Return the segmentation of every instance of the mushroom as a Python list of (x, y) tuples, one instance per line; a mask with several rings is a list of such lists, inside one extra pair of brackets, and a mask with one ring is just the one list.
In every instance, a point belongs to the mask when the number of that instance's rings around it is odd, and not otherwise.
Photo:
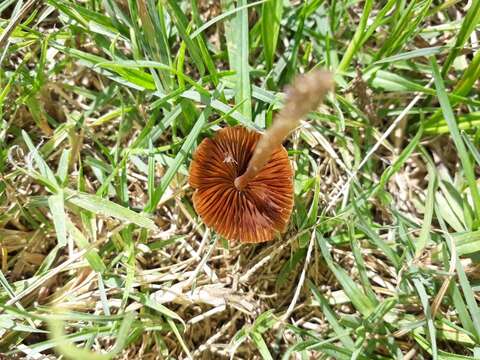
[(327, 92), (333, 87), (333, 79), (330, 73), (317, 70), (298, 77), (292, 86), (287, 88), (285, 106), (277, 115), (273, 124), (263, 135), (241, 126), (223, 128), (216, 133), (213, 138), (205, 138), (200, 144), (194, 154), (189, 173), (189, 183), (194, 190), (193, 199), (194, 207), (206, 225), (227, 239), (248, 243), (256, 243), (272, 240), (276, 234), (286, 230), (293, 207), (293, 172), (287, 153), (282, 143), (291, 131), (297, 127), (301, 119), (309, 112), (317, 108)]

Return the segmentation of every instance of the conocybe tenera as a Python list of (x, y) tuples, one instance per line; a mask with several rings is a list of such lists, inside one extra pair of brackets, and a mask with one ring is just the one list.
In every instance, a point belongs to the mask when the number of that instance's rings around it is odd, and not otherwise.
[(293, 172), (287, 153), (282, 143), (292, 130), (298, 126), (300, 121), (306, 114), (319, 106), (327, 92), (333, 88), (333, 77), (329, 72), (317, 70), (297, 77), (292, 85), (287, 87), (285, 105), (276, 116), (271, 127), (262, 134), (240, 126), (222, 128), (211, 138), (205, 138), (195, 151), (190, 168), (189, 183), (194, 190), (193, 197), (194, 207), (205, 224), (227, 239), (250, 243), (256, 243), (272, 240), (276, 234), (286, 231), (293, 207)]

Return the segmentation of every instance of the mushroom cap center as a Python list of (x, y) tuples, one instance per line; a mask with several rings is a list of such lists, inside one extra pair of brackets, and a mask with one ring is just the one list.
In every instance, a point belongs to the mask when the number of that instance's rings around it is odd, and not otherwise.
[(214, 229), (220, 234), (228, 239), (246, 242), (260, 242), (270, 240), (274, 237), (276, 233), (284, 231), (288, 222), (293, 206), (293, 173), (286, 150), (282, 147), (273, 152), (271, 159), (263, 169), (243, 188), (239, 190), (234, 181), (244, 173), (252, 156), (260, 135), (243, 127), (238, 126), (221, 130), (212, 138), (204, 139), (195, 152), (190, 169), (190, 184), (195, 190), (193, 198), (195, 209), (206, 225)]

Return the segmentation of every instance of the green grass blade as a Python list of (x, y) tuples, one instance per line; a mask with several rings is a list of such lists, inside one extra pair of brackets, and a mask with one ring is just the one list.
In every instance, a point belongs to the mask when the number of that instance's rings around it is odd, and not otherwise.
[(474, 335), (478, 344), (480, 337), (480, 310), (476, 301), (475, 297), (475, 293), (465, 272), (463, 265), (455, 251), (452, 251), (451, 245), (455, 244), (454, 240), (449, 233), (445, 223), (441, 216), (438, 219), (441, 227), (447, 239), (446, 243), (449, 249), (450, 254), (456, 257), (455, 266), (456, 271), (458, 278), (458, 282), (462, 290), (463, 295), (473, 324), (473, 329), (468, 330), (474, 330)]
[(174, 24), (183, 40), (186, 43), (187, 49), (201, 75), (205, 74), (205, 68), (202, 55), (197, 43), (193, 41), (188, 32), (187, 28), (189, 27), (187, 18), (185, 14), (180, 7), (176, 0), (167, 0), (169, 10), (171, 15), (175, 20)]
[(94, 270), (100, 273), (104, 272), (107, 269), (103, 261), (99, 255), (96, 248), (91, 249), (91, 245), (85, 237), (83, 233), (69, 220), (66, 221), (66, 226), (70, 235), (74, 240), (78, 247), (82, 249), (88, 249), (85, 255), (85, 257), (92, 268)]
[(322, 254), (330, 269), (335, 275), (335, 276), (344, 289), (350, 300), (357, 310), (365, 316), (367, 316), (374, 310), (375, 306), (371, 300), (360, 289), (357, 285), (348, 275), (344, 269), (335, 264), (327, 248), (325, 239), (321, 236), (320, 232), (317, 232), (316, 240), (321, 250)]
[(40, 173), (44, 178), (48, 180), (52, 187), (58, 188), (58, 184), (53, 172), (41, 156), (37, 149), (33, 144), (29, 136), (26, 132), (22, 130), (22, 135), (25, 142), (35, 161)]
[(245, 5), (230, 9), (230, 10), (226, 11), (215, 17), (206, 22), (202, 25), (190, 35), (190, 38), (194, 39), (196, 37), (206, 30), (206, 29), (219, 22), (242, 10), (247, 8), (256, 6), (260, 4), (267, 2), (271, 0), (260, 0)]
[(429, 162), (427, 162), (428, 176), (428, 186), (426, 198), (425, 203), (425, 207), (424, 218), (423, 218), (421, 231), (416, 243), (415, 242), (416, 252), (416, 256), (419, 256), (427, 245), (430, 239), (431, 227), (434, 211), (435, 194), (437, 190), (437, 179), (436, 175), (435, 170)]
[(153, 212), (156, 208), (162, 197), (179, 168), (183, 163), (190, 152), (200, 133), (207, 122), (208, 117), (212, 109), (208, 106), (201, 114), (185, 140), (181, 148), (178, 152), (173, 163), (162, 178), (160, 184), (156, 188), (146, 208), (146, 212)]
[(444, 63), (441, 72), (442, 76), (445, 76), (449, 70), (455, 59), (463, 48), (466, 42), (472, 33), (475, 29), (480, 20), (480, 0), (472, 0), (470, 6), (466, 15), (463, 20), (461, 28), (456, 38), (455, 42)]
[[(249, 63), (249, 38), (248, 15), (248, 10), (245, 6), (248, 2), (245, 0), (239, 0), (235, 3), (240, 7), (244, 8), (236, 13), (234, 17), (225, 24), (225, 30), (227, 42), (228, 53), (230, 68), (235, 71), (234, 80), (235, 78), (235, 98), (236, 104), (241, 104), (239, 110), (245, 116), (248, 121), (251, 121), (251, 89)], [(231, 10), (234, 4), (234, 0), (220, 0), (224, 9)]]
[(308, 284), (316, 300), (319, 304), (322, 312), (335, 333), (344, 346), (348, 349), (353, 350), (354, 346), (354, 342), (349, 335), (349, 333), (339, 322), (335, 313), (331, 308), (327, 300), (323, 297), (319, 291), (312, 282), (308, 279)]
[(480, 152), (479, 150), (465, 133), (464, 134), (463, 132), (462, 137), (471, 153), (477, 164), (477, 166), (480, 166)]
[[(460, 79), (455, 86), (451, 94), (458, 97), (450, 97), (452, 107), (463, 101), (459, 97), (466, 97), (472, 89), (475, 83), (480, 77), (480, 51), (477, 51), (467, 68), (463, 73)], [(478, 123), (480, 116), (478, 112), (471, 112), (471, 113), (457, 116), (457, 119), (459, 123), (459, 128), (464, 129), (474, 127), (478, 128), (480, 126)], [(437, 122), (445, 123), (442, 121), (442, 110), (438, 109), (424, 124), (425, 128), (431, 127), (434, 128), (443, 126)], [(445, 125), (443, 132), (448, 132), (448, 126)], [(465, 118), (465, 124), (463, 121)]]
[(388, 57), (384, 58), (373, 63), (373, 65), (387, 64), (402, 61), (413, 59), (419, 57), (428, 57), (439, 54), (445, 50), (445, 47), (437, 46), (433, 47), (430, 47), (418, 49), (398, 54)]
[(438, 358), (436, 336), (436, 330), (433, 322), (431, 310), (428, 296), (424, 287), (420, 279), (414, 278), (412, 280), (415, 287), (416, 288), (420, 298), (424, 311), (427, 322), (428, 332), (430, 338), (430, 342), (429, 347), (430, 345), (431, 351), (430, 352), (434, 360)]
[(272, 68), (277, 45), (280, 28), (280, 21), (281, 23), (284, 8), (283, 4), (283, 0), (269, 0), (262, 5), (261, 17), (262, 32), (263, 50), (268, 70)]
[(357, 27), (354, 35), (348, 46), (342, 59), (337, 69), (338, 72), (345, 72), (349, 66), (353, 58), (358, 51), (362, 40), (364, 41), (367, 39), (363, 39), (368, 19), (373, 6), (373, 0), (367, 0), (364, 5), (363, 10), (358, 27)]
[(250, 336), (255, 345), (259, 351), (261, 355), (264, 360), (273, 360), (273, 358), (261, 334), (255, 333), (257, 332), (254, 332), (250, 333)]
[(454, 143), (457, 149), (458, 153), (470, 190), (473, 200), (474, 207), (476, 214), (476, 227), (480, 226), (480, 195), (477, 184), (473, 166), (470, 159), (467, 149), (462, 139), (451, 107), (447, 95), (443, 81), (436, 60), (432, 57), (430, 61), (432, 67), (435, 84), (437, 90), (437, 94), (442, 110), (444, 116), (447, 123)]
[(70, 190), (66, 190), (66, 198), (67, 202), (89, 211), (95, 214), (99, 214), (112, 217), (126, 222), (136, 224), (137, 226), (152, 230), (156, 229), (155, 223), (150, 219), (143, 215), (103, 198), (93, 195)]
[(59, 246), (65, 246), (67, 243), (67, 239), (66, 220), (66, 216), (64, 206), (64, 198), (63, 191), (59, 190), (57, 194), (52, 195), (48, 197), (48, 201), (49, 207), (51, 212)]

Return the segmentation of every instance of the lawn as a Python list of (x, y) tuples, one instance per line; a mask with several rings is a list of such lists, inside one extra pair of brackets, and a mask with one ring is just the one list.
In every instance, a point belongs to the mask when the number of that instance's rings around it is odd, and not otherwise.
[[(263, 0), (1, 0), (0, 5), (0, 359), (426, 359), (480, 359), (480, 1), (387, 0), (383, 1)], [(294, 207), (286, 229), (269, 241), (254, 244), (225, 239), (195, 211), (189, 171), (196, 150), (204, 139), (213, 139), (220, 129), (241, 126), (260, 133), (274, 125), (289, 98), (287, 88), (300, 74), (330, 70), (336, 86), (319, 105), (303, 117), (283, 143), (293, 170)], [(303, 98), (296, 98), (292, 108), (303, 106)]]

